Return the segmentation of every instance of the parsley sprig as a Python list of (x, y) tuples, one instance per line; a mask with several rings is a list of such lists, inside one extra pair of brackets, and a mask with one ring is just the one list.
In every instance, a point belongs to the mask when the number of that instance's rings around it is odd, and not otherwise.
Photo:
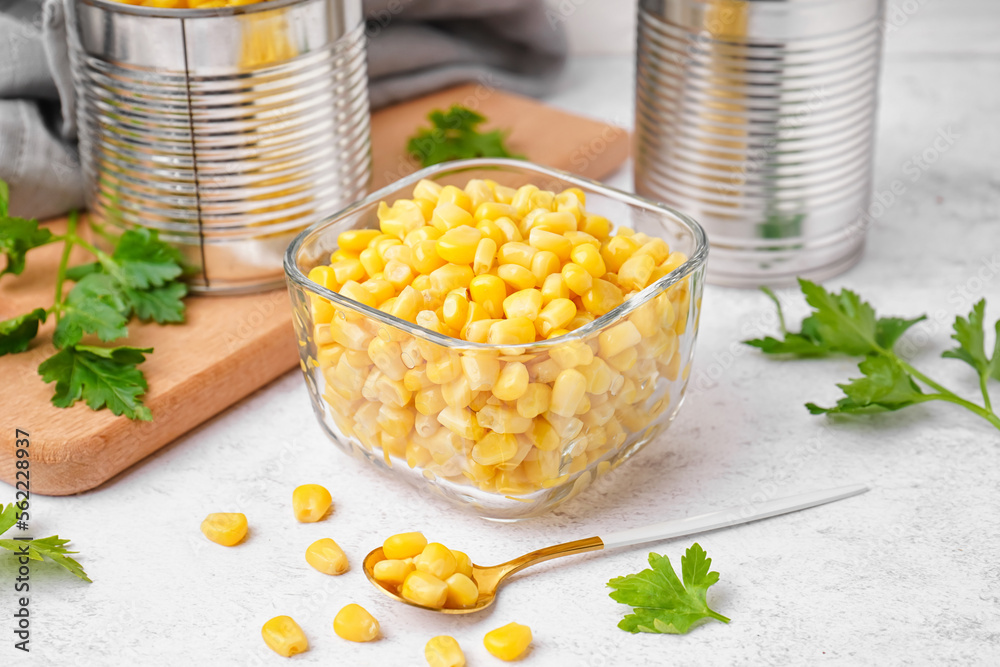
[[(0, 548), (19, 554), (26, 553), (29, 559), (39, 561), (47, 559), (63, 567), (76, 576), (84, 581), (91, 582), (82, 566), (69, 555), (79, 553), (67, 550), (65, 546), (70, 540), (53, 535), (45, 538), (30, 540), (21, 540), (0, 538)], [(5, 506), (0, 503), (0, 536), (16, 524), (22, 513), (20, 508), (15, 503)]]
[[(68, 407), (83, 399), (94, 411), (106, 407), (115, 414), (148, 422), (153, 416), (140, 399), (147, 389), (147, 381), (138, 366), (153, 349), (126, 346), (104, 347), (84, 343), (84, 336), (93, 335), (105, 343), (127, 337), (131, 317), (163, 324), (183, 321), (187, 287), (180, 279), (185, 268), (179, 251), (160, 240), (154, 230), (132, 229), (119, 236), (106, 235), (115, 247), (108, 254), (78, 235), (76, 212), (70, 214), (65, 234), (55, 235), (35, 221), (9, 216), (7, 185), (0, 180), (0, 253), (7, 259), (1, 274), (22, 274), (29, 250), (59, 241), (64, 244), (57, 274), (53, 304), (0, 322), (0, 356), (26, 351), (49, 315), (57, 320), (52, 340), (58, 352), (41, 363), (38, 370), (45, 383), (55, 382), (54, 406)], [(69, 258), (73, 247), (81, 247), (95, 257), (93, 262), (69, 267)], [(67, 280), (76, 284), (65, 293)]]
[(633, 607), (633, 612), (627, 615), (619, 622), (618, 627), (632, 633), (685, 634), (700, 621), (711, 618), (728, 624), (730, 619), (712, 610), (707, 603), (707, 589), (719, 581), (719, 573), (710, 571), (712, 561), (698, 543), (694, 543), (681, 559), (683, 581), (677, 576), (668, 557), (650, 553), (648, 557), (650, 569), (610, 580), (607, 585), (615, 590), (608, 595), (616, 601)]
[(486, 121), (485, 117), (465, 107), (454, 105), (448, 111), (434, 110), (427, 116), (433, 126), (429, 128), (419, 128), (414, 136), (409, 139), (407, 145), (407, 152), (420, 161), (423, 167), (454, 160), (482, 157), (523, 158), (508, 151), (505, 142), (508, 134), (504, 131), (478, 132), (477, 127)]
[(958, 316), (953, 325), (953, 337), (958, 346), (945, 352), (941, 356), (962, 360), (977, 372), (984, 403), (979, 405), (960, 396), (914, 367), (894, 351), (895, 344), (907, 329), (927, 318), (922, 315), (915, 318), (877, 317), (873, 308), (854, 292), (846, 289), (835, 295), (810, 281), (800, 279), (799, 284), (808, 304), (814, 309), (803, 321), (799, 332), (789, 332), (786, 327), (780, 304), (772, 291), (761, 288), (777, 305), (782, 338), (767, 337), (743, 342), (768, 354), (798, 357), (817, 357), (836, 354), (865, 357), (858, 366), (863, 376), (838, 385), (845, 394), (834, 407), (822, 407), (810, 402), (805, 405), (812, 414), (864, 414), (898, 410), (917, 404), (933, 401), (944, 401), (961, 406), (1000, 429), (1000, 417), (993, 410), (988, 385), (989, 378), (1000, 380), (1000, 320), (993, 326), (998, 334), (991, 357), (986, 352), (984, 323), (985, 299), (976, 303), (968, 317)]

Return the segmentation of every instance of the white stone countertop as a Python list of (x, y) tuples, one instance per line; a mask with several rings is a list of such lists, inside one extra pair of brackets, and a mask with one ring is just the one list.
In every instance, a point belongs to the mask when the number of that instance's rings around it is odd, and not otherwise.
[[(839, 396), (835, 384), (857, 371), (852, 360), (775, 361), (737, 344), (770, 318), (771, 304), (758, 292), (708, 287), (691, 386), (678, 418), (668, 433), (585, 493), (546, 517), (515, 524), (490, 523), (459, 512), (341, 454), (321, 433), (296, 370), (94, 491), (70, 498), (33, 498), (33, 533), (69, 535), (94, 583), (88, 586), (50, 565), (32, 569), (30, 665), (285, 665), (261, 643), (260, 626), (273, 615), (291, 614), (307, 632), (313, 648), (288, 664), (423, 666), (423, 645), (434, 634), (451, 634), (461, 642), (471, 667), (501, 664), (482, 648), (484, 632), (514, 620), (531, 626), (535, 639), (525, 665), (597, 667), (615, 665), (1000, 664), (1000, 432), (956, 406), (933, 404), (882, 416), (834, 422), (807, 414), (805, 400), (830, 403)], [(1000, 196), (1000, 10), (994, 0), (912, 1), (914, 10), (887, 33), (877, 151), (877, 190), (901, 178), (907, 189), (871, 229), (863, 262), (829, 284), (857, 289), (885, 314), (932, 316), (907, 338), (914, 363), (969, 397), (978, 395), (973, 374), (958, 361), (941, 359), (953, 317), (987, 295), (990, 322), (1000, 316)], [(399, 605), (377, 593), (364, 579), (359, 560), (387, 534), (412, 528), (469, 553), (476, 562), (499, 561), (555, 542), (855, 481), (873, 487), (867, 495), (783, 517), (656, 545), (575, 557), (536, 568), (508, 585), (491, 611), (473, 617), (445, 617)], [(695, 539), (705, 547), (721, 577), (709, 600), (732, 624), (709, 623), (684, 636), (628, 635), (615, 627), (626, 608), (608, 598), (607, 579), (642, 569), (650, 549), (677, 559)], [(563, 87), (548, 102), (571, 110), (631, 125), (632, 60), (627, 57), (592, 57), (573, 60)], [(360, 602), (380, 620), (385, 638), (368, 646), (351, 644), (332, 634), (332, 616), (348, 602)], [(322, 524), (296, 524), (289, 509), (291, 488), (306, 482), (324, 483), (335, 496), (336, 512)], [(230, 550), (206, 542), (197, 527), (209, 511), (244, 511), (253, 526), (246, 544)], [(306, 545), (328, 535), (345, 547), (354, 567), (342, 577), (319, 576), (302, 559)], [(25, 657), (13, 648), (14, 569), (9, 558), (0, 561), (0, 665)], [(958, 139), (912, 182), (904, 163), (932, 146), (939, 131), (951, 131)], [(806, 310), (799, 296), (789, 289), (780, 293), (795, 323)], [(611, 183), (629, 187), (627, 169)]]

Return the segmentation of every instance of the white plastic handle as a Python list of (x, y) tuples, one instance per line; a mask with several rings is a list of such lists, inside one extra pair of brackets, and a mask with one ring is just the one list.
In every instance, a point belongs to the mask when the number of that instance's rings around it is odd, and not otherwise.
[(696, 516), (639, 527), (601, 536), (605, 549), (609, 549), (675, 538), (746, 523), (808, 508), (858, 495), (869, 490), (867, 486), (861, 484), (822, 490), (709, 513)]

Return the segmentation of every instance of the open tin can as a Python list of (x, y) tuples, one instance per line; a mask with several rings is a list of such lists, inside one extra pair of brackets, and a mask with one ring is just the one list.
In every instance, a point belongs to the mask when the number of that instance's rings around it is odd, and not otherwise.
[(823, 280), (850, 267), (861, 255), (871, 194), (873, 148), (884, 0), (640, 0), (638, 22), (635, 179), (637, 193), (663, 202), (698, 219), (706, 229), (712, 249), (708, 282), (734, 286), (787, 283), (800, 276)]
[(155, 229), (163, 239), (180, 248), (196, 272), (191, 287), (198, 292), (231, 293), (273, 288), (283, 285), (282, 257), (286, 247), (299, 231), (364, 195), (371, 178), (370, 126), (364, 24), (360, 0), (280, 0), (216, 9), (163, 9), (129, 5), (106, 0), (70, 0), (70, 46), (77, 100), (81, 160), (88, 184), (87, 198), (93, 222), (115, 232), (140, 227)]

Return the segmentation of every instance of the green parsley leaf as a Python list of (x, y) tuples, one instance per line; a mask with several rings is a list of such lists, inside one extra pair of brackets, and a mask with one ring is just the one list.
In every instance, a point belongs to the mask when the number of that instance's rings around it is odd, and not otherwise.
[(985, 312), (985, 300), (980, 300), (974, 306), (967, 319), (957, 315), (953, 328), (952, 338), (958, 343), (958, 347), (944, 352), (942, 357), (958, 359), (970, 365), (983, 379), (991, 377), (1000, 381), (1000, 319), (994, 326), (996, 334), (992, 357), (988, 357), (986, 352), (984, 318)]
[(119, 239), (111, 258), (117, 265), (116, 276), (124, 287), (143, 290), (153, 287), (159, 287), (181, 275), (183, 271), (183, 261), (179, 251), (159, 239), (156, 232), (143, 228), (127, 230)]
[(102, 266), (100, 262), (93, 262), (74, 266), (68, 268), (65, 273), (66, 278), (71, 281), (78, 282), (88, 275), (95, 273), (100, 273), (102, 270)]
[(169, 282), (162, 286), (146, 290), (125, 289), (124, 294), (132, 311), (140, 320), (145, 321), (153, 320), (160, 324), (184, 322), (184, 307), (183, 299), (187, 293), (187, 286), (180, 282)]
[[(92, 583), (80, 564), (68, 555), (79, 552), (66, 550), (65, 546), (70, 540), (60, 538), (56, 535), (45, 538), (30, 540), (0, 539), (0, 548), (19, 554), (25, 554), (31, 560), (41, 561), (46, 558), (63, 567), (82, 580)], [(0, 505), (0, 534), (4, 533), (15, 524), (21, 513), (14, 502), (7, 506)]]
[(93, 273), (82, 278), (69, 293), (61, 310), (60, 317), (53, 336), (53, 341), (57, 348), (64, 348), (77, 344), (86, 333), (95, 333), (104, 342), (127, 336), (127, 318), (122, 312), (127, 310), (117, 284), (112, 277), (105, 274)]
[(428, 115), (432, 128), (419, 128), (417, 132), (407, 143), (407, 152), (419, 160), (424, 167), (453, 160), (481, 157), (522, 158), (508, 150), (505, 144), (507, 133), (499, 130), (482, 133), (475, 128), (487, 121), (485, 117), (465, 107), (454, 105), (446, 112), (435, 110)]
[(22, 352), (28, 349), (31, 340), (36, 336), (40, 323), (44, 323), (47, 315), (45, 309), (37, 308), (31, 312), (0, 322), (0, 356)]
[(811, 414), (862, 414), (897, 410), (927, 400), (927, 397), (907, 372), (894, 357), (869, 356), (858, 365), (864, 377), (853, 379), (848, 384), (837, 384), (846, 394), (833, 408), (823, 408), (813, 403), (805, 404)]
[(719, 573), (710, 571), (711, 561), (699, 544), (695, 542), (681, 559), (683, 582), (679, 579), (667, 557), (652, 553), (648, 556), (650, 569), (610, 580), (607, 585), (616, 590), (609, 594), (612, 599), (633, 607), (633, 613), (626, 615), (618, 625), (621, 629), (634, 633), (641, 632), (675, 634), (686, 634), (697, 622), (711, 618), (727, 623), (731, 620), (711, 609), (707, 602), (707, 589), (719, 581)]
[(152, 352), (151, 348), (118, 347), (111, 348), (78, 345), (62, 349), (39, 366), (39, 373), (46, 382), (56, 382), (55, 394), (51, 402), (58, 407), (69, 407), (79, 400), (85, 400), (91, 409), (96, 410), (106, 406), (116, 415), (125, 415), (129, 418), (150, 421), (152, 416), (148, 408), (142, 404), (140, 398), (148, 387), (144, 375), (135, 367), (145, 360), (145, 354)]
[(14, 217), (7, 217), (4, 210), (0, 216), (0, 252), (6, 256), (6, 265), (0, 272), (0, 277), (8, 273), (18, 275), (22, 273), (26, 265), (26, 253), (32, 249), (50, 243), (53, 238), (51, 231), (45, 228), (40, 228), (37, 221)]

